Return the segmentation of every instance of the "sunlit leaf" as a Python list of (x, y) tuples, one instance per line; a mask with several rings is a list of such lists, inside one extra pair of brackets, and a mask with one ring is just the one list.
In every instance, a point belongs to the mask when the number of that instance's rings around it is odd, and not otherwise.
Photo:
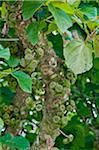
[(81, 7), (81, 11), (82, 11), (84, 15), (88, 17), (88, 19), (96, 19), (97, 15), (97, 8), (95, 7), (87, 7), (84, 5), (82, 9)]
[(31, 93), (32, 91), (32, 81), (31, 77), (27, 74), (21, 71), (16, 71), (12, 73), (12, 76), (16, 78), (22, 90), (28, 93)]
[(67, 3), (66, 3), (59, 1), (53, 1), (53, 3), (52, 4), (56, 7), (61, 9), (65, 12), (69, 14), (74, 14), (74, 8), (72, 7)]
[(63, 33), (67, 31), (68, 28), (72, 26), (73, 22), (72, 24), (72, 20), (71, 17), (67, 14), (65, 14), (67, 13), (62, 10), (57, 8), (56, 8), (50, 3), (48, 6), (49, 9), (53, 15), (55, 19), (56, 23), (59, 28), (62, 33), (63, 31)]
[(68, 43), (64, 49), (64, 53), (65, 61), (66, 65), (76, 74), (80, 74), (85, 72), (91, 69), (92, 67), (92, 51), (88, 44), (86, 44), (81, 40), (72, 40), (72, 41)]

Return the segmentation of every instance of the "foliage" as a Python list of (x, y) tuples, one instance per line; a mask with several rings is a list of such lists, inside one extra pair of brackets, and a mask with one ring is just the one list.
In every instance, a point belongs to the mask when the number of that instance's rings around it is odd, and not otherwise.
[(23, 1), (10, 0), (8, 1), (2, 0), (0, 3), (0, 150), (8, 150), (6, 149), (14, 150), (34, 150), (38, 149), (42, 150), (46, 149), (53, 150), (67, 150), (65, 149), (74, 150), (98, 150), (99, 148), (99, 103), (99, 47), (99, 0), (68, 0), (56, 1), (52, 0), (32, 1), (23, 0)]

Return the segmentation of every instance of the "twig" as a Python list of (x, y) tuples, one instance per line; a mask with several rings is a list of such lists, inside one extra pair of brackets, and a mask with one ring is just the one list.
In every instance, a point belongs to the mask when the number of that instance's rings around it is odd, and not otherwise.
[(67, 138), (68, 138), (68, 135), (67, 135), (61, 130), (58, 131)]
[(85, 43), (94, 36), (96, 32), (99, 27), (98, 27), (94, 30), (93, 31), (90, 35), (87, 36), (87, 37), (85, 41)]
[(19, 38), (0, 38), (0, 41), (4, 42), (2, 41), (9, 41), (7, 42), (14, 41), (19, 41)]

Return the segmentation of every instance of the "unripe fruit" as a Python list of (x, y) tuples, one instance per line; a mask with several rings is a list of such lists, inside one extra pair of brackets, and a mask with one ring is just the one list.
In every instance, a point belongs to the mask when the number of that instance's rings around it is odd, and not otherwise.
[(26, 62), (29, 61), (31, 61), (33, 58), (32, 54), (26, 54), (25, 57)]
[(62, 116), (63, 114), (64, 113), (60, 111), (58, 112), (57, 113), (58, 116)]
[(26, 100), (26, 104), (30, 103), (31, 101), (32, 103), (32, 98), (31, 97), (27, 97)]
[(9, 125), (10, 121), (10, 119), (6, 119), (5, 121), (4, 119), (4, 123), (7, 125)]
[(59, 104), (58, 103), (54, 103), (53, 106), (53, 108), (58, 108), (59, 106)]
[(41, 111), (42, 109), (42, 105), (40, 104), (39, 103), (36, 107), (37, 112), (38, 111)]
[(59, 93), (63, 92), (63, 86), (59, 84), (56, 84), (55, 89), (56, 92)]
[(52, 57), (49, 62), (49, 65), (54, 68), (57, 67), (57, 62), (55, 58), (53, 57)]
[(44, 55), (44, 50), (42, 48), (38, 48), (36, 51), (36, 52), (38, 56), (38, 57), (42, 58)]
[(70, 88), (71, 85), (70, 80), (66, 79), (64, 81), (64, 86), (67, 86), (65, 87)]
[(37, 116), (37, 111), (33, 111), (33, 117), (37, 117), (38, 115)]
[(25, 51), (25, 55), (28, 54), (32, 54), (32, 53), (31, 49), (27, 48)]
[(19, 111), (19, 109), (18, 108), (14, 108), (14, 113), (18, 113)]
[(14, 108), (13, 105), (10, 105), (9, 108), (10, 111), (13, 111)]
[(36, 94), (38, 95), (42, 95), (46, 92), (42, 89), (38, 89), (40, 90), (36, 90)]
[(72, 142), (74, 138), (74, 137), (71, 133), (68, 137), (69, 142)]
[(8, 113), (6, 113), (3, 115), (3, 119), (8, 119), (10, 117)]
[(65, 110), (65, 106), (66, 105), (62, 104), (60, 106), (60, 111), (64, 112)]
[(54, 89), (57, 83), (53, 81), (49, 84), (50, 89)]
[(26, 100), (26, 105), (28, 109), (34, 109), (36, 106), (35, 102), (33, 101), (31, 97), (28, 97)]
[(14, 113), (15, 117), (18, 117), (19, 115), (19, 113)]
[(15, 118), (12, 118), (10, 121), (10, 125), (8, 126), (11, 126), (13, 129), (15, 126), (15, 122), (16, 122)]
[(16, 102), (15, 106), (19, 108), (20, 108), (20, 106), (19, 102)]
[(66, 139), (63, 139), (63, 144), (68, 144), (69, 143), (68, 138), (64, 138)]
[(20, 120), (18, 118), (16, 121), (16, 125), (19, 125), (20, 124)]
[(24, 58), (22, 58), (20, 62), (20, 64), (23, 68), (24, 67), (26, 66), (26, 62)]
[(33, 85), (35, 85), (37, 81), (38, 80), (34, 77), (32, 77)]
[(67, 117), (63, 116), (65, 117), (62, 117), (61, 122), (62, 120), (62, 125), (67, 125), (68, 123)]
[(60, 117), (56, 115), (56, 116), (53, 117), (53, 122), (55, 123), (59, 123), (60, 119)]
[(7, 111), (8, 110), (8, 106), (6, 104), (3, 108), (4, 111)]
[(74, 77), (73, 73), (69, 71), (69, 73), (68, 71), (66, 75), (67, 79), (72, 80)]
[(75, 101), (73, 100), (71, 100), (70, 103), (71, 106), (75, 107)]
[(53, 79), (57, 77), (57, 76), (56, 72), (55, 74), (51, 75), (51, 79)]
[(70, 105), (67, 106), (67, 111), (71, 111), (69, 112), (73, 111), (73, 107)]
[(38, 61), (36, 60), (32, 60), (27, 67), (26, 70), (31, 72), (35, 71), (36, 68), (38, 64)]

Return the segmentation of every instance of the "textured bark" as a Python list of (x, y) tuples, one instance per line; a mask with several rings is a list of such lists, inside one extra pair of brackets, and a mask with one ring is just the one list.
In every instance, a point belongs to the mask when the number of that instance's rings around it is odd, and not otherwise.
[[(40, 60), (39, 66), (43, 75), (43, 79), (45, 84), (45, 94), (44, 98), (45, 102), (43, 113), (43, 117), (42, 121), (40, 125), (40, 129), (41, 131), (39, 137), (36, 142), (35, 142), (31, 148), (31, 150), (45, 150), (49, 149), (50, 150), (54, 145), (55, 138), (59, 135), (59, 126), (55, 125), (53, 122), (53, 115), (56, 115), (57, 111), (58, 110), (53, 109), (53, 106), (54, 102), (64, 101), (64, 95), (60, 96), (56, 96), (52, 94), (49, 88), (49, 83), (54, 80), (51, 77), (56, 74), (58, 76), (58, 80), (62, 80), (64, 79), (64, 75), (63, 78), (59, 75), (60, 71), (60, 66), (63, 62), (58, 58), (57, 57), (53, 49), (48, 44), (45, 36), (44, 33), (41, 33), (38, 44), (36, 46), (32, 46), (28, 41), (24, 31), (24, 29), (26, 26), (30, 21), (24, 21), (22, 20), (21, 9), (21, 3), (19, 2), (17, 9), (15, 9), (17, 13), (16, 16), (16, 26), (17, 36), (19, 37), (20, 41), (19, 41), (23, 48), (22, 47), (23, 52), (26, 48), (30, 48), (33, 50), (31, 51), (36, 51), (36, 49), (41, 48), (43, 48), (44, 52), (44, 56), (41, 61)], [(25, 100), (28, 96), (29, 95), (25, 93), (19, 88), (18, 87), (15, 100), (15, 104), (17, 101), (19, 104), (19, 105), (23, 106), (25, 102)], [(57, 63), (56, 67), (49, 65), (49, 61), (50, 62), (52, 57), (54, 58)]]

